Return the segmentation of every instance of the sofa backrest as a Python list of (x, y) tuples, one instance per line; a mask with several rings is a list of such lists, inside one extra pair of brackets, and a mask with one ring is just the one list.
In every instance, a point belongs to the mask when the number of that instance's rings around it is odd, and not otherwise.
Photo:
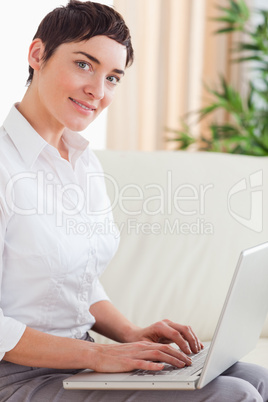
[[(121, 234), (121, 242), (117, 254), (102, 277), (102, 281), (112, 301), (127, 317), (137, 325), (144, 326), (164, 318), (191, 325), (202, 340), (211, 339), (241, 250), (268, 240), (268, 158), (253, 157), (215, 153), (199, 153), (158, 151), (150, 153), (140, 152), (96, 151), (105, 172), (107, 188), (111, 201), (115, 220)], [(268, 336), (268, 321), (263, 330), (263, 335)]]

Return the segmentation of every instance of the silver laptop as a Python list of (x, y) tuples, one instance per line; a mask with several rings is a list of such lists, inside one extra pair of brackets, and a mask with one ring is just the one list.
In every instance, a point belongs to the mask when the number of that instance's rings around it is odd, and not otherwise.
[(122, 389), (153, 390), (159, 389), (166, 390), (186, 390), (199, 389), (203, 387), (251, 351), (255, 347), (261, 332), (268, 310), (268, 242), (241, 252), (238, 262), (213, 338), (210, 344), (205, 344), (205, 349), (196, 355), (192, 355), (193, 364), (189, 367), (179, 369), (168, 365), (160, 372), (136, 370), (132, 372), (111, 374), (99, 373), (89, 370), (83, 371), (64, 380), (63, 385), (65, 389), (124, 390)]

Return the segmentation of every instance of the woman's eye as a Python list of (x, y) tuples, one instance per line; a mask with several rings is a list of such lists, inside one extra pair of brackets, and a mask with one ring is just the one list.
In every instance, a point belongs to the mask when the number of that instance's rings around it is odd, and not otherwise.
[(118, 85), (116, 84), (120, 83), (120, 79), (118, 77), (114, 76), (111, 76), (107, 77), (107, 80), (114, 85)]
[(78, 67), (86, 71), (89, 71), (90, 69), (90, 67), (88, 63), (84, 62), (77, 62)]

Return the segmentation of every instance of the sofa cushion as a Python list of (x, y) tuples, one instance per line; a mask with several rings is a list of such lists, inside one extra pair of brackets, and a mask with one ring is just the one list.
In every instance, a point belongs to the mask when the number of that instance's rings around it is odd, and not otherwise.
[(261, 338), (258, 343), (255, 349), (242, 359), (240, 360), (251, 363), (258, 364), (267, 368), (268, 368), (268, 339), (266, 338)]
[[(138, 325), (144, 326), (161, 319), (166, 318), (192, 326), (202, 340), (210, 340), (212, 336), (241, 250), (268, 240), (268, 176), (268, 158), (212, 153), (167, 152), (163, 151), (149, 153), (141, 152), (97, 151), (104, 169), (108, 191), (112, 204), (115, 221), (121, 234), (121, 243), (117, 254), (103, 276), (102, 281), (112, 301), (127, 317)], [(261, 336), (268, 336), (268, 322), (266, 322)]]

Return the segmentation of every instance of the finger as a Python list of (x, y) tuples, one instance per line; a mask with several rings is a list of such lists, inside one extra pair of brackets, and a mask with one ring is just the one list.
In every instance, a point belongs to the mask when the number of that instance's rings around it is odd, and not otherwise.
[(146, 342), (140, 342), (136, 343), (116, 346), (114, 346), (105, 351), (114, 356), (116, 355), (120, 358), (123, 357), (131, 359), (137, 359), (153, 361), (159, 361), (171, 364), (180, 368), (185, 366), (191, 365), (192, 363), (191, 359), (181, 351), (171, 346), (158, 343)]
[(176, 349), (169, 345), (150, 343), (143, 349), (137, 349), (135, 356), (139, 358), (148, 360), (157, 361), (162, 361), (166, 363), (172, 364), (179, 367), (183, 367), (186, 365), (191, 365), (192, 363), (191, 359), (180, 350)]
[(167, 354), (168, 354), (185, 363), (187, 366), (192, 364), (192, 359), (188, 355), (183, 353), (180, 349), (174, 348), (173, 346), (169, 345), (162, 349), (162, 351)]
[(191, 328), (192, 333), (196, 340), (196, 343), (198, 350), (199, 353), (204, 347), (203, 343), (201, 342), (193, 330)]
[(165, 362), (175, 365), (177, 365), (178, 364), (174, 364), (173, 359), (171, 362), (170, 357), (176, 359), (176, 360), (184, 363), (188, 366), (192, 364), (192, 361), (190, 357), (185, 354), (180, 350), (173, 347), (174, 346), (166, 345), (159, 345), (160, 347), (160, 352), (166, 354), (168, 357), (168, 361), (165, 360)]
[[(179, 347), (184, 353), (188, 354), (192, 353), (192, 349), (190, 347), (188, 342), (185, 338), (180, 332), (180, 327), (182, 327), (178, 324), (172, 323), (172, 322), (168, 320), (164, 320), (161, 324), (162, 324), (161, 329), (161, 336), (170, 342), (176, 343)], [(160, 328), (159, 331), (160, 333)]]
[(138, 369), (143, 370), (157, 371), (161, 371), (164, 367), (164, 363), (158, 363), (151, 361), (136, 359), (134, 360), (132, 360), (132, 370)]
[(190, 326), (182, 326), (181, 330), (180, 330), (182, 335), (187, 341), (188, 342), (191, 349), (194, 353), (198, 353), (202, 349), (202, 345), (198, 338)]
[(139, 358), (146, 360), (150, 360), (156, 362), (160, 362), (169, 364), (179, 368), (182, 368), (186, 366), (190, 366), (192, 363), (191, 359), (187, 356), (181, 352), (177, 351), (173, 348), (174, 349), (173, 353), (170, 352), (162, 349), (158, 349), (149, 351), (145, 351), (139, 355)]
[[(192, 353), (190, 352), (198, 353), (203, 347), (203, 345), (198, 338), (190, 326), (185, 326), (171, 322), (166, 320), (167, 324), (179, 333), (180, 336), (178, 336), (179, 341), (174, 343), (176, 343), (185, 353)], [(185, 342), (182, 341), (181, 338), (184, 339)], [(188, 349), (187, 347), (188, 344)]]
[(158, 363), (135, 358), (120, 357), (110, 356), (105, 355), (99, 360), (99, 364), (93, 369), (97, 372), (115, 373), (130, 372), (134, 370), (142, 370), (159, 371), (164, 368), (164, 363)]

